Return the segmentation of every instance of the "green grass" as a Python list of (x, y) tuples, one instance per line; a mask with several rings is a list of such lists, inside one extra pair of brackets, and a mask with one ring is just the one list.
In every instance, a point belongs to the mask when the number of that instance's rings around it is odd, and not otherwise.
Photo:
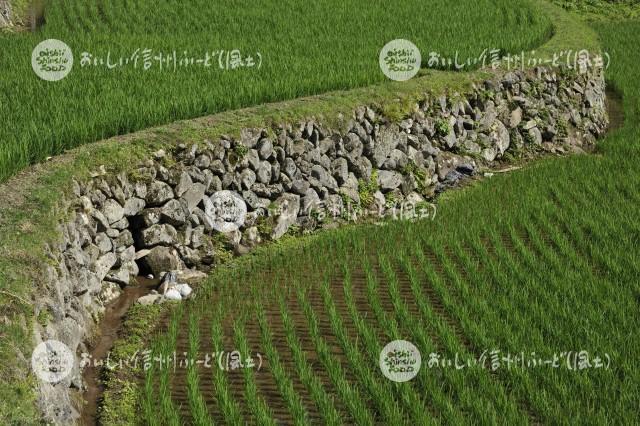
[[(499, 49), (505, 52), (517, 52), (538, 46), (551, 35), (551, 21), (526, 0), (460, 0), (454, 10), (446, 0), (432, 0), (427, 4), (414, 0), (397, 3), (390, 12), (387, 1), (370, 1), (365, 8), (355, 0), (308, 3), (299, 1), (262, 1), (259, 5), (241, 5), (229, 0), (215, 2), (215, 7), (204, 1), (118, 1), (50, 0), (45, 11), (46, 24), (36, 33), (0, 34), (4, 54), (0, 62), (2, 72), (0, 114), (4, 120), (0, 130), (0, 182), (25, 166), (82, 144), (164, 123), (260, 104), (337, 90), (368, 86), (386, 81), (378, 66), (378, 52), (388, 41), (398, 38), (412, 39), (426, 58), (431, 50), (452, 58), (457, 50), (461, 61), (479, 56), (484, 49)], [(81, 53), (86, 51), (104, 59), (109, 52), (113, 62), (147, 48), (159, 52), (188, 52), (188, 56), (202, 57), (206, 52), (237, 49), (254, 56), (259, 52), (263, 56), (262, 68), (225, 71), (213, 68), (194, 67), (170, 71), (153, 68), (147, 71), (126, 67), (111, 69), (89, 66), (81, 67)], [(30, 68), (31, 51), (41, 41), (50, 38), (62, 39), (71, 47), (75, 58), (74, 68), (66, 79), (55, 83), (42, 82)]]
[[(301, 422), (309, 410), (320, 410), (326, 399), (320, 390), (337, 388), (336, 397), (362, 423), (374, 421), (415, 422), (420, 411), (428, 422), (466, 423), (471, 422), (617, 424), (634, 423), (640, 401), (640, 371), (635, 364), (640, 343), (635, 337), (640, 323), (640, 261), (639, 164), (640, 156), (638, 113), (640, 86), (633, 71), (639, 58), (634, 49), (640, 29), (640, 22), (611, 23), (601, 22), (595, 25), (613, 60), (607, 78), (624, 96), (625, 126), (600, 141), (596, 155), (546, 159), (506, 175), (499, 175), (462, 190), (446, 193), (439, 202), (436, 222), (391, 223), (383, 227), (350, 227), (313, 236), (295, 245), (272, 246), (244, 259), (229, 271), (224, 268), (212, 274), (207, 285), (240, 300), (245, 293), (253, 295), (257, 311), (240, 302), (225, 304), (223, 317), (232, 317), (241, 311), (248, 322), (256, 315), (264, 335), (287, 335), (291, 353), (272, 344), (250, 350), (263, 351), (280, 365), (291, 356), (296, 367), (286, 379), (307, 384), (309, 398), (294, 398), (284, 385), (281, 390), (285, 400), (292, 399), (291, 417)], [(584, 350), (611, 358), (610, 369), (587, 369), (579, 372), (558, 368), (430, 369), (424, 364), (432, 351), (445, 356), (479, 356), (483, 350), (514, 354), (522, 352), (549, 359), (559, 352)], [(381, 347), (394, 338), (410, 339), (422, 350), (424, 371), (413, 381), (402, 385), (387, 382), (378, 370), (376, 358)], [(308, 321), (310, 343), (305, 345), (294, 328), (300, 315)], [(191, 308), (195, 313), (206, 312), (208, 302), (206, 290)], [(318, 358), (313, 370), (304, 367), (309, 359)], [(276, 369), (253, 373), (285, 375)], [(266, 309), (272, 314), (267, 322), (261, 313)], [(251, 291), (234, 283), (245, 283)]]

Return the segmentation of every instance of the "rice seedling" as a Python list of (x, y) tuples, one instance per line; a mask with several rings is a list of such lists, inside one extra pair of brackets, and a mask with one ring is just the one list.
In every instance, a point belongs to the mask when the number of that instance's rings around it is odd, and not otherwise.
[(197, 361), (199, 356), (200, 338), (199, 317), (192, 312), (189, 317), (188, 326), (189, 342), (187, 374), (187, 388), (189, 404), (193, 424), (200, 426), (211, 425), (212, 423), (206, 404), (200, 391), (198, 367)]
[[(236, 425), (240, 425), (244, 424), (239, 403), (233, 397), (230, 390), (227, 376), (227, 372), (222, 369), (218, 364), (212, 368), (214, 379), (215, 397), (219, 408), (224, 417), (226, 422)], [(211, 321), (211, 334), (213, 353), (218, 354), (225, 351), (222, 342), (223, 331), (222, 328), (222, 310), (217, 308)]]
[(283, 298), (280, 298), (280, 310), (286, 334), (287, 342), (291, 349), (298, 375), (303, 383), (308, 389), (317, 405), (320, 412), (323, 417), (324, 422), (329, 425), (336, 425), (341, 424), (345, 421), (335, 407), (335, 401), (325, 390), (322, 383), (314, 373), (309, 363), (297, 337), (295, 332), (295, 328)]
[[(255, 380), (255, 376), (251, 368), (244, 368), (243, 372), (245, 383), (245, 400), (249, 406), (250, 413), (253, 413), (255, 423), (259, 425), (275, 425), (276, 423), (270, 409), (263, 398), (259, 394)], [(234, 325), (235, 342), (241, 355), (241, 359), (246, 360), (251, 356), (250, 349), (248, 345), (243, 325), (241, 320), (237, 320)]]
[(304, 289), (297, 290), (297, 298), (306, 317), (309, 324), (310, 334), (315, 346), (319, 357), (344, 403), (348, 408), (353, 418), (357, 424), (372, 425), (374, 417), (361, 395), (359, 390), (346, 380), (341, 364), (332, 356), (325, 340), (321, 337), (316, 314), (308, 301), (306, 293)]
[(269, 327), (264, 310), (260, 308), (257, 313), (257, 317), (261, 333), (262, 343), (266, 356), (269, 361), (269, 366), (278, 386), (279, 390), (293, 417), (295, 423), (301, 425), (305, 423), (308, 416), (305, 408), (299, 396), (295, 391), (290, 378), (284, 367), (280, 361), (280, 356), (273, 343)]

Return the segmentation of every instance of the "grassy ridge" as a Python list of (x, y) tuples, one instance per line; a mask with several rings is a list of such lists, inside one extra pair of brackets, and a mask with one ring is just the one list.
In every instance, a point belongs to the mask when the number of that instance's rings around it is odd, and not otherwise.
[[(640, 87), (633, 71), (640, 56), (634, 49), (640, 33), (640, 23), (598, 23), (597, 28), (613, 60), (608, 76), (625, 97), (626, 125), (601, 142), (598, 155), (546, 160), (506, 176), (500, 175), (465, 190), (444, 194), (436, 222), (390, 224), (384, 227), (344, 229), (317, 236), (303, 244), (261, 251), (254, 257), (242, 260), (231, 275), (226, 268), (213, 274), (207, 291), (224, 300), (221, 316), (231, 318), (241, 311), (248, 322), (259, 320), (264, 333), (281, 335), (284, 320), (287, 335), (310, 328), (313, 341), (295, 350), (297, 359), (320, 357), (313, 380), (304, 369), (288, 371), (290, 381), (301, 373), (303, 382), (320, 382), (323, 387), (343, 390), (334, 393), (347, 408), (356, 405), (351, 415), (377, 419), (415, 419), (413, 392), (427, 396), (425, 411), (432, 421), (475, 420), (536, 423), (633, 424), (640, 401), (640, 370), (634, 365), (640, 345), (635, 337), (639, 325), (640, 221), (638, 186), (640, 182), (640, 153), (638, 120)], [(414, 341), (423, 352), (423, 362), (432, 351), (452, 358), (456, 353), (478, 356), (482, 351), (498, 349), (504, 354), (534, 353), (546, 360), (561, 352), (586, 350), (593, 356), (610, 357), (610, 368), (578, 370), (539, 368), (484, 370), (428, 370), (429, 381), (419, 379), (391, 390), (379, 372), (375, 358), (382, 344), (399, 337)], [(301, 412), (320, 410), (326, 404), (321, 392), (310, 392)], [(290, 354), (285, 347), (272, 344), (268, 352), (282, 364)], [(210, 304), (206, 290), (192, 308), (197, 316)], [(242, 302), (249, 287), (260, 307)], [(273, 314), (268, 322), (254, 309), (267, 310)], [(269, 367), (253, 376), (276, 374)], [(266, 352), (260, 346), (251, 351)], [(291, 398), (289, 390), (281, 396)]]
[[(0, 130), (0, 182), (23, 167), (82, 144), (168, 122), (264, 103), (338, 90), (371, 85), (386, 80), (378, 65), (378, 52), (388, 41), (398, 38), (412, 39), (426, 57), (431, 50), (452, 58), (458, 50), (460, 61), (477, 57), (486, 48), (512, 52), (537, 46), (551, 34), (551, 22), (530, 6), (530, 0), (471, 0), (459, 1), (454, 8), (445, 0), (430, 1), (428, 7), (420, 0), (401, 1), (390, 11), (386, 2), (370, 1), (365, 8), (356, 0), (312, 2), (264, 0), (257, 6), (228, 0), (216, 2), (215, 7), (205, 1), (118, 1), (50, 0), (46, 12), (46, 25), (35, 34), (0, 34), (4, 54), (0, 60), (0, 97), (0, 115), (4, 120)], [(138, 48), (141, 64), (145, 48), (155, 52), (188, 52), (188, 57), (202, 58), (206, 52), (237, 49), (256, 58), (259, 52), (263, 57), (262, 68), (225, 71), (214, 68), (193, 67), (176, 71), (159, 70), (157, 63), (148, 71), (131, 68), (81, 67), (81, 53), (85, 51), (106, 60), (109, 53), (112, 62), (131, 57)], [(62, 39), (73, 49), (75, 61), (74, 69), (66, 79), (55, 83), (42, 82), (30, 69), (31, 50), (41, 41), (50, 38)]]

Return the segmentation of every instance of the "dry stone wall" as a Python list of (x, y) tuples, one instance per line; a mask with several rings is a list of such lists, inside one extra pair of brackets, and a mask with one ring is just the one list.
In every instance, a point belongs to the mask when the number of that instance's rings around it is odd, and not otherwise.
[[(60, 226), (61, 242), (49, 248), (51, 260), (45, 276), (46, 293), (38, 301), (38, 311), (48, 310), (50, 321), (46, 328), (36, 324), (35, 340), (57, 339), (76, 351), (86, 350), (85, 344), (106, 305), (141, 273), (158, 275), (175, 270), (208, 270), (229, 256), (225, 246), (242, 254), (261, 241), (280, 238), (288, 232), (310, 231), (345, 220), (345, 211), (376, 217), (386, 215), (394, 203), (408, 201), (417, 205), (473, 175), (513, 157), (530, 157), (546, 152), (577, 152), (592, 146), (607, 126), (604, 77), (598, 69), (582, 75), (540, 68), (532, 71), (504, 73), (477, 86), (469, 94), (422, 98), (403, 119), (394, 121), (372, 106), (358, 107), (339, 129), (325, 127), (322, 122), (310, 121), (256, 129), (243, 129), (239, 138), (226, 137), (192, 146), (178, 145), (145, 159), (130, 173), (111, 176), (98, 171), (91, 180), (75, 184), (72, 219)], [(77, 408), (83, 386), (80, 370), (60, 384), (40, 384), (40, 404), (48, 420), (65, 423)], [(246, 202), (247, 214), (241, 229), (223, 235), (216, 231), (212, 196), (222, 190), (234, 191)]]
[(11, 4), (9, 0), (0, 0), (0, 28), (9, 27), (13, 25), (12, 18), (13, 20), (12, 9)]

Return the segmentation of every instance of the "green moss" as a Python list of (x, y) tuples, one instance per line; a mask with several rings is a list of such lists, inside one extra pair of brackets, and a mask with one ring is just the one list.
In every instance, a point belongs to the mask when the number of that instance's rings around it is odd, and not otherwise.
[(568, 136), (568, 133), (569, 125), (568, 121), (562, 118), (557, 121), (557, 133), (559, 137), (564, 138)]

